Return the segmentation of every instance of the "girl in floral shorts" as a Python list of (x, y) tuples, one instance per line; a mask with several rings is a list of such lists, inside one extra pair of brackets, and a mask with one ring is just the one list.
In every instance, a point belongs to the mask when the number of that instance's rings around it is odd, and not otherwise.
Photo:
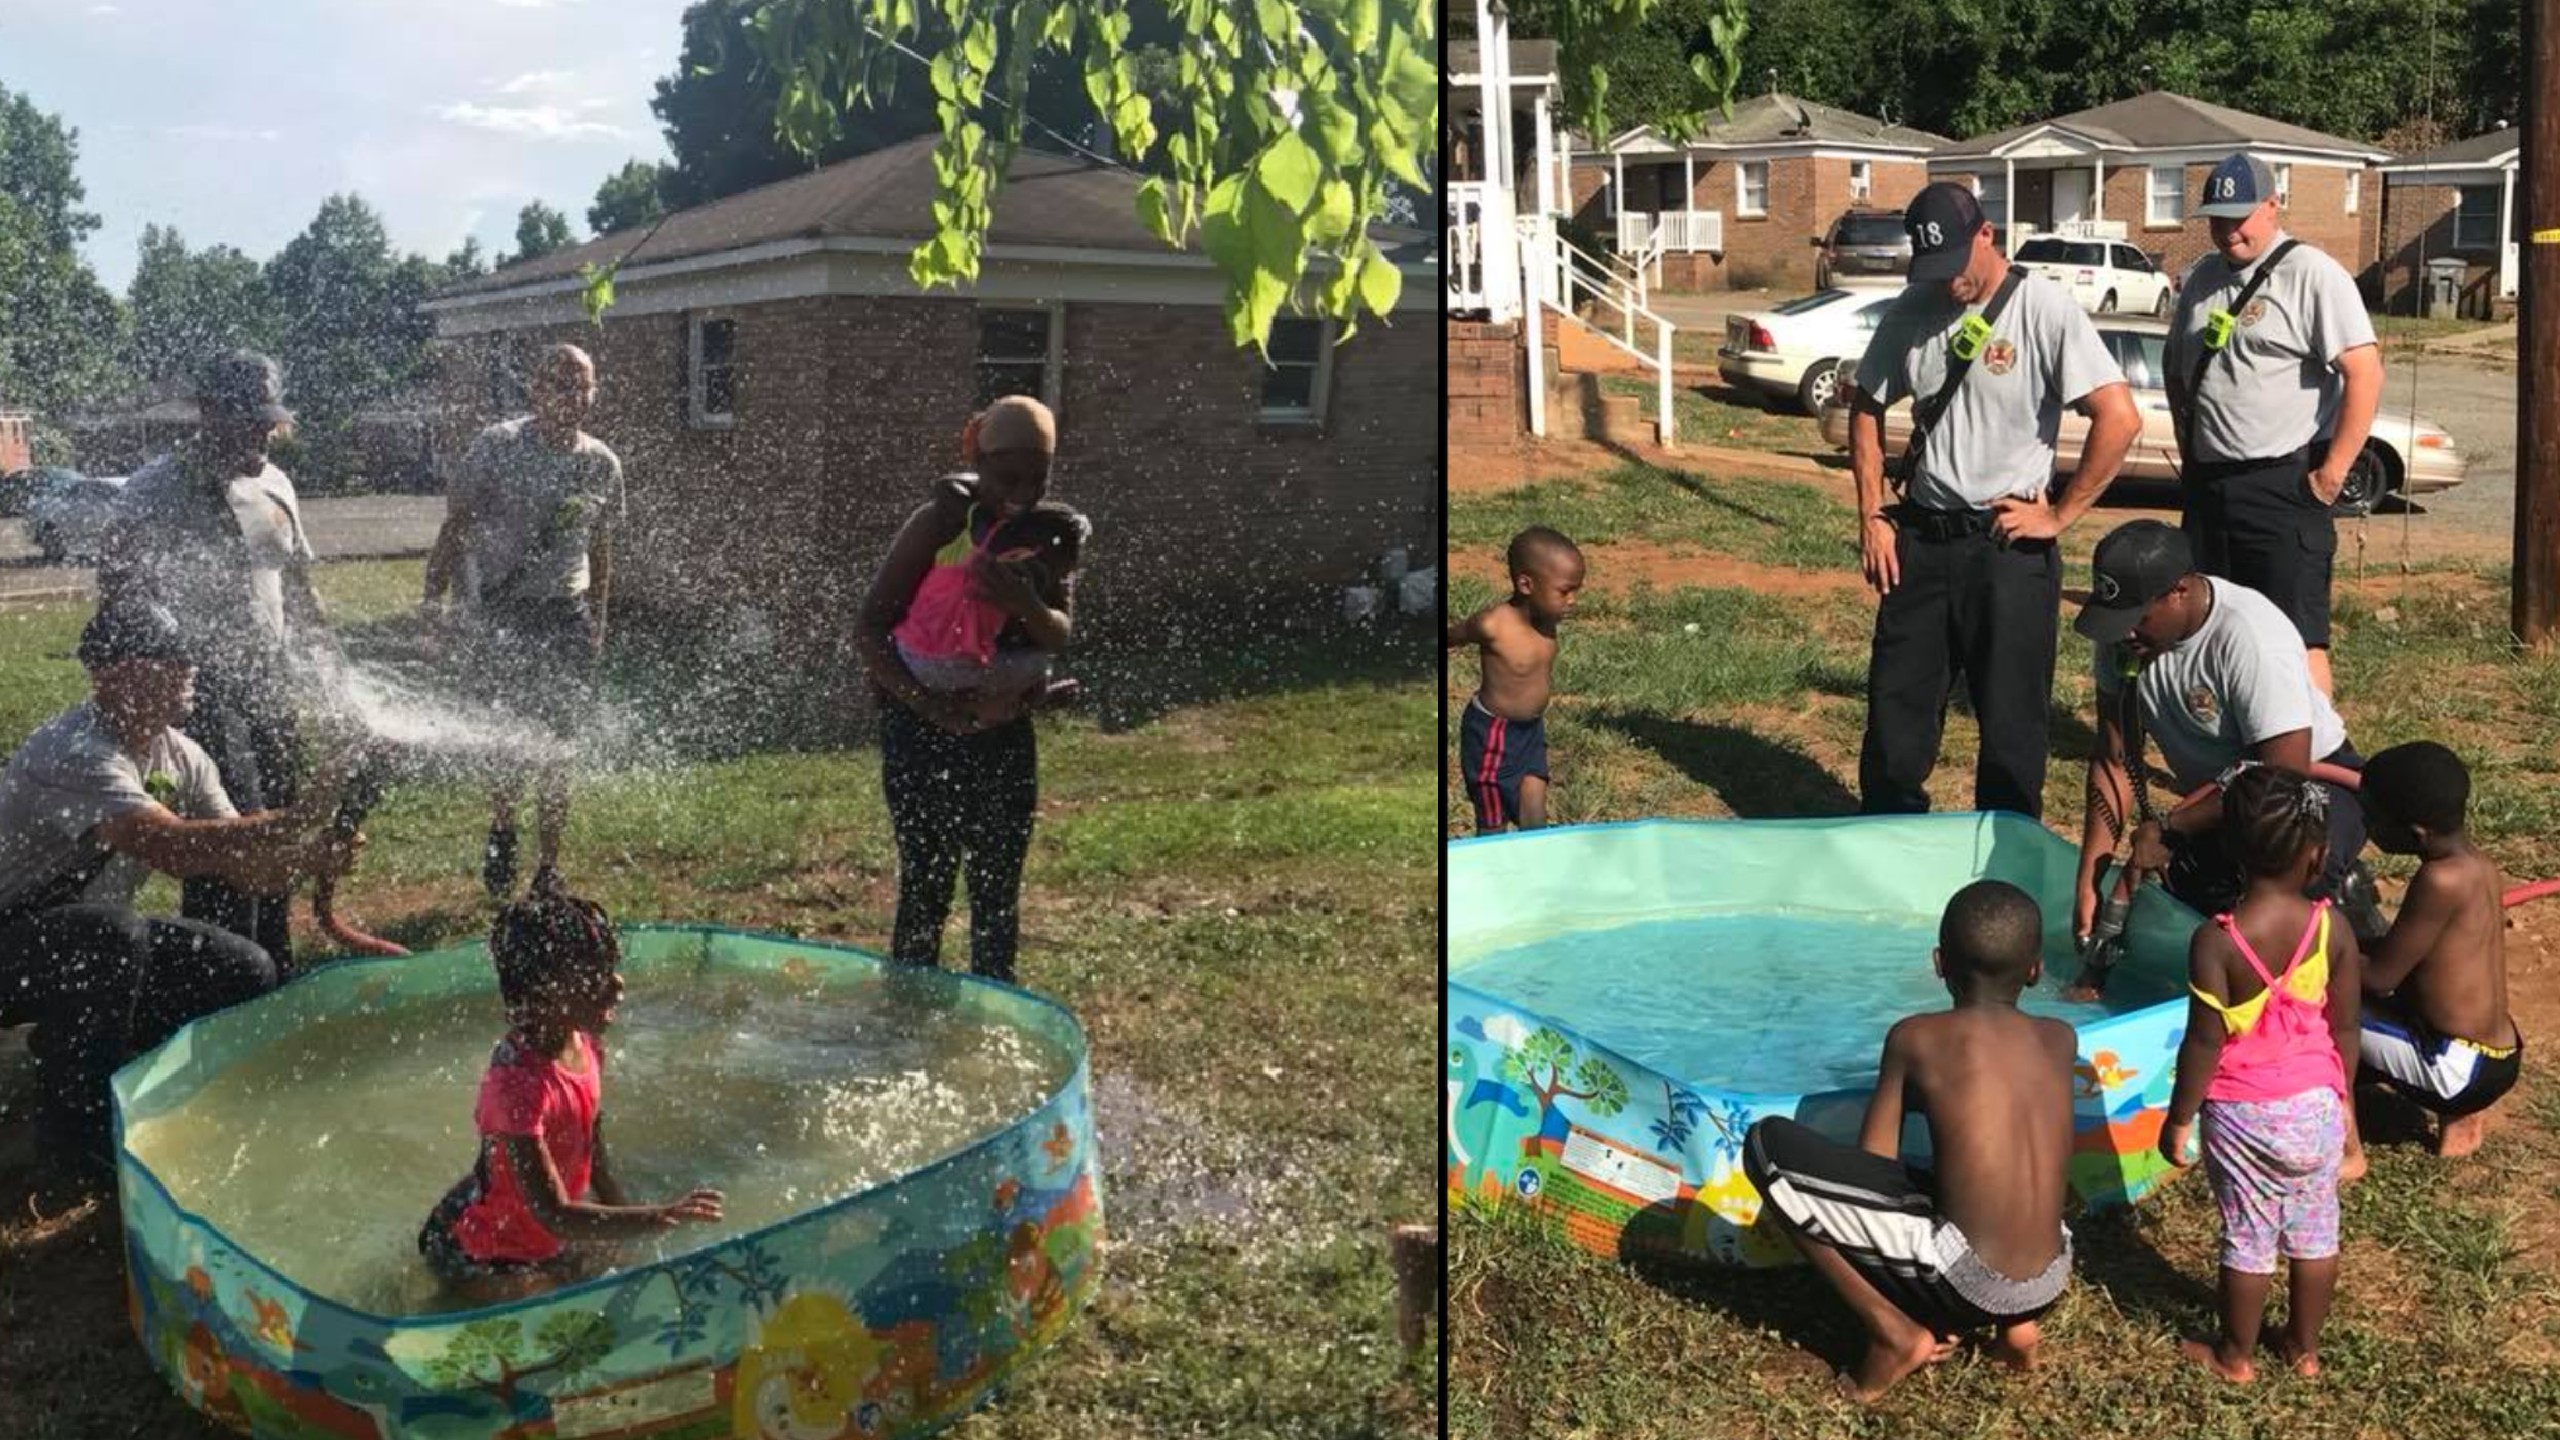
[[(2222, 793), (2222, 838), (2249, 881), (2234, 911), (2197, 930), (2190, 948), (2191, 1004), (2161, 1148), (2174, 1165), (2192, 1165), (2191, 1136), (2201, 1114), (2202, 1154), (2221, 1212), (2220, 1335), (2215, 1341), (2187, 1340), (2181, 1350), (2230, 1382), (2252, 1380), (2255, 1348), (2279, 1253), (2290, 1262), (2290, 1314), (2272, 1341), (2278, 1355), (2305, 1377), (2318, 1374), (2317, 1340), (2338, 1277), (2338, 1176), (2350, 1122), (2344, 1054), (2356, 1053), (2361, 957), (2349, 926), (2333, 923), (2329, 903), (2303, 898), (2326, 858), (2328, 791), (2288, 770), (2256, 765), (2235, 777)], [(2288, 956), (2277, 970), (2264, 957)]]

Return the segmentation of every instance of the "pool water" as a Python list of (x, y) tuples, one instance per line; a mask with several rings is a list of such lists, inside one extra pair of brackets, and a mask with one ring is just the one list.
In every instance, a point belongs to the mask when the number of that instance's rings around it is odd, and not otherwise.
[[(1466, 967), (1458, 983), (1547, 1019), (1651, 1069), (1702, 1087), (1757, 1094), (1806, 1094), (1872, 1085), (1883, 1036), (1894, 1022), (1913, 1013), (1948, 1008), (1951, 999), (1929, 960), (1936, 941), (1936, 916), (1767, 910), (1752, 913), (1653, 921), (1569, 932), (1489, 953)], [(2119, 968), (2100, 1003), (2067, 1002), (2059, 995), (2079, 971), (2067, 941), (2047, 948), (2041, 983), (2020, 996), (2022, 1009), (2078, 1026), (2169, 999), (2176, 989)]]
[[(1033, 1113), (1072, 1077), (1072, 1057), (970, 1008), (876, 983), (818, 993), (774, 975), (669, 971), (636, 975), (607, 1035), (602, 1116), (613, 1166), (632, 1202), (657, 1203), (704, 1184), (726, 1192), (723, 1222), (683, 1226), (621, 1252), (625, 1263), (643, 1263), (767, 1225), (926, 1166)], [(477, 1087), (505, 1019), (494, 994), (401, 1004), (301, 1027), (221, 1070), (177, 1109), (129, 1125), (126, 1144), (184, 1206), (305, 1289), (380, 1315), (449, 1309), (414, 1245), (419, 1224), (477, 1155), (472, 1117)]]

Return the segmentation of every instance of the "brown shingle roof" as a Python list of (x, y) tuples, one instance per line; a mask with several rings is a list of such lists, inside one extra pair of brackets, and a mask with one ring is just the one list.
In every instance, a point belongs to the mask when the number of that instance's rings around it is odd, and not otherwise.
[(2427, 166), (2487, 165), (2504, 157), (2520, 154), (2523, 133), (2518, 128), (2508, 127), (2451, 143), (2428, 152), (2404, 157), (2388, 168)]
[[(935, 137), (927, 136), (672, 214), (625, 265), (639, 265), (793, 239), (843, 236), (917, 242), (932, 235), (936, 184), (932, 156)], [(1139, 176), (1095, 162), (1024, 149), (1017, 152), (997, 201), (987, 244), (1165, 254), (1167, 248), (1136, 218), (1135, 199)], [(583, 263), (603, 264), (623, 255), (646, 229), (635, 227), (445, 287), (436, 298), (469, 296), (574, 276)]]
[(2385, 154), (2374, 146), (2165, 91), (2152, 91), (2132, 98), (1984, 135), (1946, 146), (1932, 154), (1932, 160), (1987, 155), (2003, 145), (2049, 124), (2083, 136), (2111, 150), (2145, 150), (2257, 146), (2376, 155)]

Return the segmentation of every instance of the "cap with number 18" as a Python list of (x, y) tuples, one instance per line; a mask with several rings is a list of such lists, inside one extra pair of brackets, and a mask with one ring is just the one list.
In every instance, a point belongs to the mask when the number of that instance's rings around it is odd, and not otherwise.
[(1962, 273), (1970, 260), (1975, 236), (1986, 221), (1975, 196), (1968, 187), (1944, 181), (1932, 183), (1921, 189), (1905, 210), (1903, 224), (1911, 239), (1913, 255), (1907, 277), (1913, 282), (1946, 281)]

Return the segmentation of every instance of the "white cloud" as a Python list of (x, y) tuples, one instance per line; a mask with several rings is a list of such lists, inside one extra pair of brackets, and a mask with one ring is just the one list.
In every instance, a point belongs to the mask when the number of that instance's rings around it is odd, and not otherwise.
[(90, 5), (87, 13), (99, 16), (111, 16), (121, 13), (121, 6), (109, 3)]
[(517, 106), (487, 106), (463, 100), (434, 109), (436, 118), (464, 126), (542, 139), (571, 140), (586, 138), (619, 138), (629, 133), (622, 127), (598, 121), (577, 119), (569, 108), (557, 105)]
[(164, 133), (177, 138), (233, 143), (250, 141), (272, 143), (281, 138), (281, 132), (273, 128), (255, 129), (214, 124), (190, 124), (167, 126)]
[(499, 5), (505, 8), (532, 9), (557, 8), (567, 5), (580, 3), (580, 0), (495, 0)]
[(565, 70), (535, 70), (518, 75), (497, 87), (498, 92), (504, 94), (521, 94), (540, 89), (558, 89), (573, 77), (573, 72)]

